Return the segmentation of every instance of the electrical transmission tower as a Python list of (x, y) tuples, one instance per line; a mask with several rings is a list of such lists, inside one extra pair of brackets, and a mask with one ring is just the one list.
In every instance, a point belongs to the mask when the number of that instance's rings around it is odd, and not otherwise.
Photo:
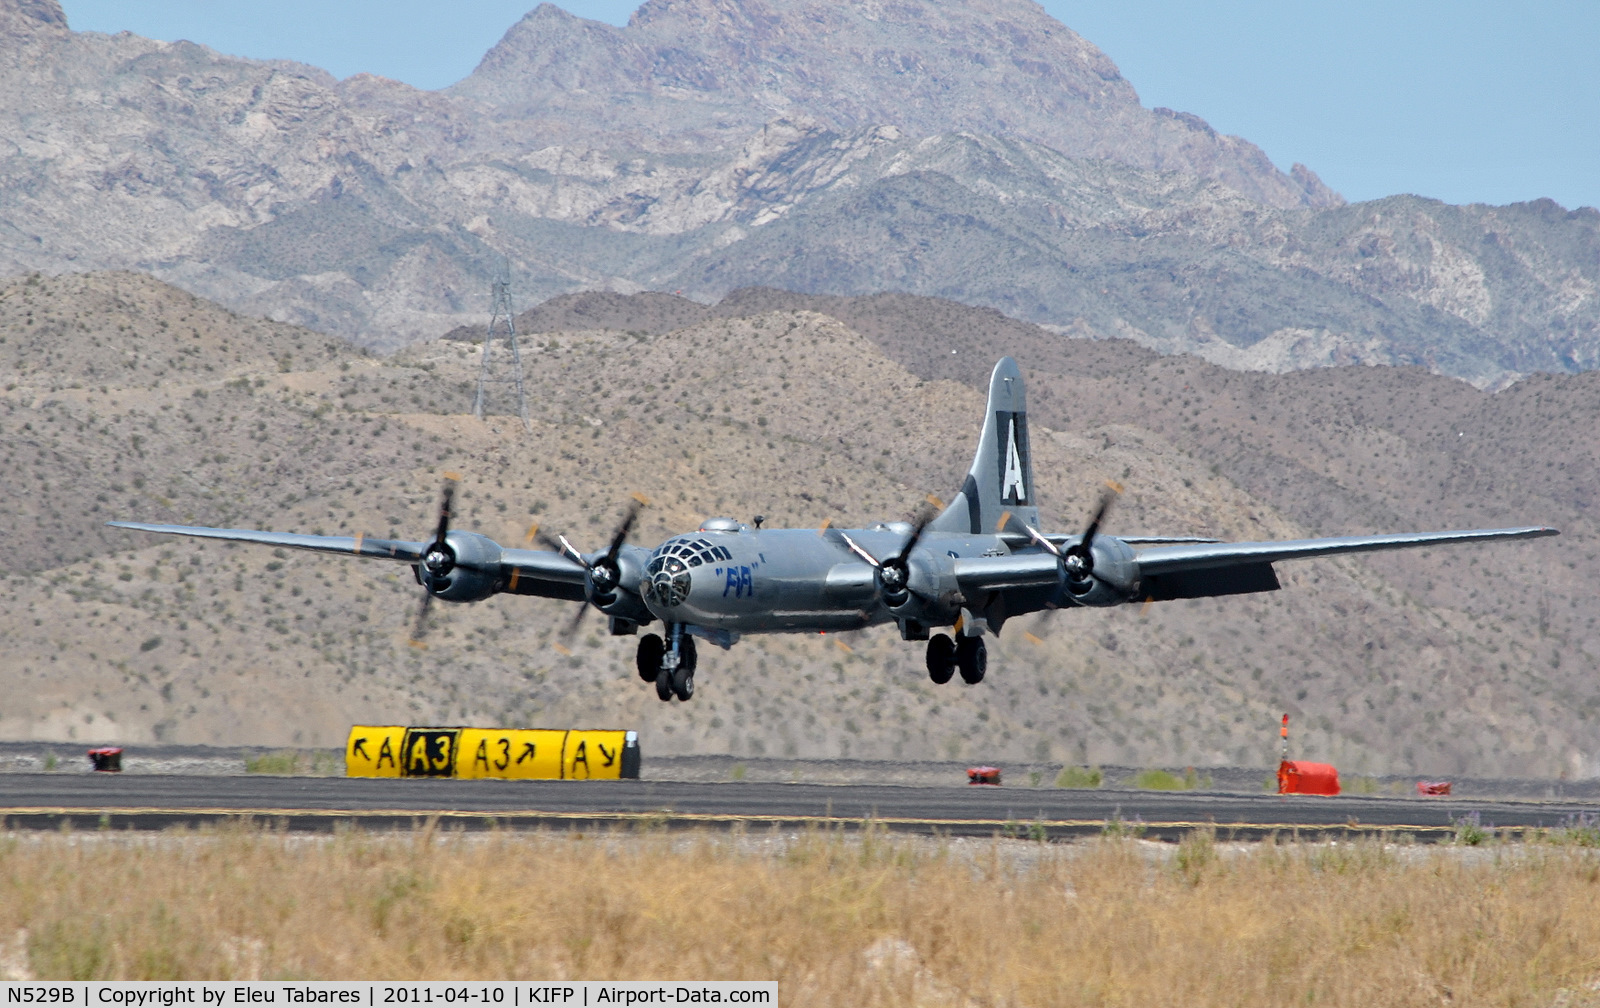
[[(517, 402), (517, 413), (526, 429), (531, 430), (524, 389), (519, 347), (516, 334), (510, 290), (509, 263), (506, 263), (491, 288), (491, 316), (485, 341), (473, 412), (481, 420), (488, 409), (489, 385), (514, 384)], [(497, 362), (495, 348), (497, 339), (509, 348), (509, 374), (505, 374), (506, 364)]]

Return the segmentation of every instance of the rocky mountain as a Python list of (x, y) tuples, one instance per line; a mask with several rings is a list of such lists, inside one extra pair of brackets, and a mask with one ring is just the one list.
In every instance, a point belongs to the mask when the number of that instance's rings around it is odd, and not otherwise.
[(542, 3), (508, 31), (470, 76), (447, 91), (485, 104), (497, 120), (532, 138), (626, 137), (642, 148), (687, 150), (735, 146), (770, 120), (801, 118), (843, 133), (888, 124), (920, 137), (970, 131), (1026, 139), (1066, 154), (1220, 181), (1258, 201), (1277, 206), (1333, 206), (1342, 201), (1302, 165), (1285, 176), (1255, 146), (1240, 138), (1220, 135), (1199, 118), (1165, 109), (1147, 110), (1108, 57), (1030, 0), (982, 0), (959, 4), (894, 1), (841, 4), (818, 0), (650, 0), (621, 28), (578, 18), (549, 3)]
[[(1495, 394), (1415, 369), (1344, 366), (1286, 375), (1239, 373), (1115, 340), (1068, 340), (992, 311), (902, 294), (847, 299), (748, 289), (712, 308), (658, 294), (569, 296), (523, 319), (533, 426), (468, 416), (480, 349), (467, 341), (437, 341), (382, 359), (297, 327), (248, 320), (136, 273), (21, 278), (0, 287), (0, 475), (17, 501), (0, 623), (0, 736), (75, 741), (336, 745), (352, 721), (624, 725), (642, 730), (647, 753), (1053, 760), (1141, 765), (1271, 765), (1281, 711), (1296, 715), (1298, 751), (1355, 773), (1600, 776), (1595, 489), (1600, 374), (1538, 376)], [(418, 591), (405, 568), (133, 535), (103, 528), (110, 517), (298, 530), (420, 536), (429, 523), (444, 468), (463, 472), (458, 520), (506, 542), (522, 542), (532, 521), (588, 544), (604, 540), (631, 490), (652, 497), (635, 538), (647, 542), (720, 513), (804, 528), (902, 516), (929, 491), (948, 494), (966, 468), (994, 344), (1011, 344), (1028, 367), (1035, 465), (1050, 527), (1079, 527), (1104, 478), (1126, 485), (1108, 531), (1262, 537), (1549, 521), (1564, 535), (1532, 543), (1283, 565), (1280, 593), (1025, 618), (1007, 624), (981, 687), (929, 684), (918, 652), (889, 632), (748, 639), (728, 653), (707, 649), (695, 701), (663, 706), (631, 672), (631, 640), (603, 637), (592, 619), (565, 656), (551, 646), (571, 607), (519, 598), (440, 608), (426, 652), (404, 646)]]
[(899, 291), (988, 306), (1076, 337), (1126, 337), (1163, 352), (1189, 352), (1230, 367), (1276, 371), (1347, 362), (1413, 364), (1496, 388), (1527, 372), (1588, 370), (1600, 351), (1600, 213), (1548, 203), (1455, 207), (1407, 196), (1345, 207), (1306, 171), (1282, 175), (1245, 142), (1217, 135), (1193, 118), (1144, 109), (1106, 56), (1025, 0), (946, 4), (917, 0), (837, 6), (806, 0), (650, 0), (625, 29), (584, 21), (543, 5), (518, 23), (467, 80), (436, 94), (366, 75), (340, 81), (304, 64), (231, 58), (189, 43), (72, 32), (53, 0), (0, 0), (0, 274), (137, 268), (232, 308), (390, 349), (484, 319), (489, 281), (507, 258), (523, 304), (582, 289), (676, 291), (706, 303), (751, 284), (831, 296)]

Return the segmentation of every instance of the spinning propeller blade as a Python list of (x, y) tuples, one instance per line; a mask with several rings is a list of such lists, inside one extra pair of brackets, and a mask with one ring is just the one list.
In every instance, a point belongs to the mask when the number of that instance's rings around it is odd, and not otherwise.
[[(650, 500), (641, 494), (633, 493), (626, 511), (614, 531), (603, 554), (592, 563), (563, 535), (553, 537), (535, 527), (530, 532), (540, 543), (566, 557), (586, 569), (589, 583), (594, 586), (604, 585), (603, 591), (611, 591), (620, 579), (620, 572), (615, 561), (644, 508), (650, 504)], [(578, 632), (593, 602), (591, 597), (574, 615), (558, 634), (552, 646), (560, 653), (571, 654), (568, 645)]]
[(1095, 511), (1079, 542), (1070, 547), (1064, 553), (1051, 549), (1061, 557), (1070, 579), (1082, 582), (1094, 576), (1093, 570), (1094, 560), (1092, 550), (1093, 541), (1112, 504), (1122, 491), (1121, 485), (1107, 480), (1106, 489), (1102, 494)]
[(455, 484), (460, 478), (458, 474), (446, 473), (436, 529), (433, 541), (434, 546), (443, 544), (448, 533), (455, 488)]
[(425, 632), (426, 622), (433, 595), (425, 590), (407, 645), (420, 650), (424, 650), (428, 647), (423, 638)]
[[(1081, 583), (1094, 576), (1092, 544), (1114, 501), (1125, 489), (1118, 483), (1108, 480), (1087, 526), (1079, 542), (1063, 550), (1035, 528), (1024, 524), (1022, 528), (1034, 543), (1059, 559), (1065, 568), (1069, 577)], [(1040, 636), (1051, 613), (1057, 610), (1057, 606), (1049, 605), (1039, 614), (1032, 631), (1024, 633), (1024, 638), (1036, 645), (1043, 643)]]
[[(447, 542), (456, 483), (462, 479), (459, 473), (447, 471), (443, 475), (445, 480), (433, 538), (424, 549), (422, 564), (434, 575), (446, 574), (454, 566), (455, 558)], [(425, 650), (424, 636), (426, 629), (426, 622), (433, 596), (424, 583), (424, 595), (408, 641), (409, 646)]]
[[(876, 582), (880, 595), (903, 592), (922, 598), (926, 597), (909, 587), (910, 575), (909, 558), (923, 534), (937, 513), (938, 501), (930, 495), (928, 501), (935, 509), (923, 507), (913, 516), (911, 533), (893, 557), (880, 560), (840, 530), (834, 533), (843, 544), (877, 572)], [(892, 604), (897, 606), (905, 604), (903, 600)], [(827, 529), (826, 523), (820, 532)]]

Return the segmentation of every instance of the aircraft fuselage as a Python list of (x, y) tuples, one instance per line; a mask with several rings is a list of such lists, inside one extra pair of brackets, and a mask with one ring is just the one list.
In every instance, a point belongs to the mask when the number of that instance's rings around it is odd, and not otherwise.
[[(652, 615), (666, 624), (682, 623), (732, 632), (810, 632), (852, 630), (893, 621), (896, 614), (882, 603), (873, 569), (840, 543), (838, 530), (758, 529), (723, 520), (694, 533), (672, 537), (651, 553), (644, 577), (643, 602)], [(1000, 536), (925, 534), (913, 554), (911, 585), (924, 615), (952, 617), (959, 606), (953, 560), (963, 557), (1010, 555), (1010, 551)], [(880, 558), (896, 555), (912, 531), (902, 522), (843, 532), (862, 548)]]

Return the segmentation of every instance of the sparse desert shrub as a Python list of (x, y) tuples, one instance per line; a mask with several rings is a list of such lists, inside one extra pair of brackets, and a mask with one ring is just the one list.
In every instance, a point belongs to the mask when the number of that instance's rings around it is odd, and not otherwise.
[(1480, 813), (1476, 811), (1453, 821), (1455, 843), (1471, 846), (1477, 846), (1494, 838), (1495, 832), (1493, 827), (1483, 827)]
[(1103, 783), (1103, 773), (1099, 767), (1089, 767), (1069, 766), (1063, 768), (1055, 780), (1055, 786), (1059, 788), (1082, 789), (1092, 789), (1101, 787)]
[(1177, 875), (1190, 885), (1198, 885), (1220, 861), (1215, 842), (1215, 828), (1210, 826), (1189, 831), (1180, 841), (1173, 862)]
[(245, 760), (246, 773), (284, 775), (291, 775), (297, 772), (299, 765), (299, 755), (289, 749), (255, 756), (247, 756)]
[(1150, 769), (1139, 772), (1133, 779), (1133, 783), (1136, 788), (1147, 790), (1172, 791), (1189, 790), (1196, 786), (1196, 782), (1193, 778), (1193, 771), (1190, 771), (1188, 776), (1181, 778), (1167, 771), (1158, 769)]
[(280, 775), (325, 776), (342, 775), (344, 771), (343, 763), (334, 753), (324, 750), (280, 750), (275, 752), (245, 757), (245, 768), (247, 773)]
[(1380, 789), (1379, 782), (1369, 776), (1355, 776), (1347, 780), (1342, 787), (1345, 792), (1354, 794), (1369, 795), (1377, 793)]
[(1136, 816), (1131, 820), (1125, 820), (1121, 817), (1119, 808), (1105, 823), (1102, 830), (1102, 836), (1109, 839), (1142, 838), (1146, 832), (1146, 827), (1141, 818)]
[(1600, 816), (1592, 814), (1581, 814), (1568, 818), (1559, 829), (1553, 832), (1550, 838), (1556, 842), (1591, 848), (1600, 848)]

